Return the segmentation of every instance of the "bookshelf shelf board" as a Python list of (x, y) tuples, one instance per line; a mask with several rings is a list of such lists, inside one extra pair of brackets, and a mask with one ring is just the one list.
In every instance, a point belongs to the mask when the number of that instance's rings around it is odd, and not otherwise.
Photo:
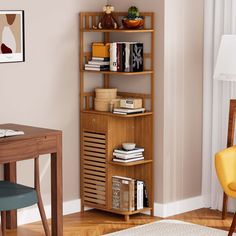
[(139, 72), (121, 72), (105, 71), (98, 71), (86, 70), (82, 70), (82, 72), (97, 73), (113, 75), (131, 75), (129, 76), (136, 75), (141, 75), (152, 74), (155, 72), (151, 70), (146, 70)]
[(117, 33), (153, 33), (154, 31), (154, 29), (115, 29), (117, 30), (113, 29), (82, 29), (83, 32), (97, 32), (110, 33), (114, 33), (112, 32)]
[(152, 209), (151, 207), (146, 207), (142, 209), (133, 211), (122, 211), (114, 209), (110, 208), (112, 209), (107, 209), (103, 207), (100, 207), (95, 204), (91, 203), (86, 203), (85, 206), (89, 207), (93, 207), (100, 210), (107, 211), (109, 212), (118, 214), (123, 215), (131, 215), (144, 212), (149, 211), (153, 210)]
[(110, 161), (109, 164), (123, 166), (133, 166), (137, 165), (148, 164), (154, 162), (151, 160), (140, 160), (142, 161), (137, 161), (125, 163), (119, 162)]
[(117, 213), (123, 215), (131, 215), (143, 212), (152, 210), (152, 208), (145, 207), (145, 208), (139, 210), (131, 211), (122, 211), (113, 209), (109, 209), (110, 212)]
[(149, 111), (142, 113), (133, 114), (127, 115), (114, 114), (110, 112), (104, 112), (92, 110), (83, 110), (82, 112), (84, 113), (99, 114), (110, 116), (119, 117), (125, 118), (136, 117), (145, 116), (149, 116), (153, 114), (153, 112)]

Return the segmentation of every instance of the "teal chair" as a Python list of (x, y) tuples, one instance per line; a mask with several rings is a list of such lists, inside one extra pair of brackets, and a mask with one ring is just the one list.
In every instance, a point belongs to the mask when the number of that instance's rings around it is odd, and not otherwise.
[(39, 160), (37, 156), (34, 160), (34, 188), (7, 181), (0, 181), (0, 201), (1, 221), (1, 225), (0, 236), (2, 235), (5, 236), (6, 226), (6, 211), (13, 210), (37, 204), (38, 206), (42, 221), (45, 233), (46, 236), (50, 236), (50, 232), (45, 213), (42, 200), (40, 191), (39, 168)]

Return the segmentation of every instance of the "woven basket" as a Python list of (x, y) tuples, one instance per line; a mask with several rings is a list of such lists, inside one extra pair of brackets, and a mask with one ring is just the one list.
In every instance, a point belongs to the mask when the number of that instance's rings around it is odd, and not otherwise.
[(94, 101), (94, 107), (96, 111), (110, 111), (110, 106), (111, 102), (113, 104), (113, 108), (118, 108), (120, 104), (120, 99), (113, 99), (95, 98)]
[(116, 99), (117, 95), (117, 88), (96, 88), (95, 90), (97, 100), (98, 99)]

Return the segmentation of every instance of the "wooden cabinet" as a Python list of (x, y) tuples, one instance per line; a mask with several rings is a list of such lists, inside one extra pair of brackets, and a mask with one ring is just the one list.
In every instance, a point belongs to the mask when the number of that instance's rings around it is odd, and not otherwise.
[[(154, 195), (153, 182), (153, 125), (154, 103), (154, 13), (150, 12), (140, 13), (144, 16), (146, 24), (144, 29), (140, 30), (129, 30), (125, 29), (111, 30), (96, 30), (92, 29), (92, 25), (96, 25), (102, 14), (101, 12), (81, 12), (80, 15), (80, 136), (81, 140), (80, 145), (80, 162), (81, 170), (80, 174), (81, 178), (80, 188), (82, 212), (85, 206), (91, 207), (124, 215), (127, 221), (130, 215), (149, 210), (153, 214)], [(110, 42), (111, 34), (117, 34), (121, 33), (128, 34), (132, 41), (132, 33), (143, 34), (147, 35), (144, 40), (149, 40), (150, 51), (144, 53), (144, 62), (144, 71), (138, 72), (84, 71), (84, 65), (91, 57), (91, 52), (85, 52), (85, 34), (89, 34), (93, 38), (93, 33), (98, 33), (102, 34), (105, 42)], [(93, 109), (94, 91), (89, 92), (85, 92), (85, 74), (96, 73), (103, 74), (103, 84), (104, 88), (109, 88), (111, 76), (116, 74), (116, 79), (120, 79), (117, 75), (124, 76), (131, 80), (136, 75), (140, 76), (147, 80), (148, 86), (150, 89), (149, 93), (134, 93), (118, 91), (118, 95), (125, 98), (141, 98), (145, 107), (149, 110), (144, 113), (128, 115), (120, 115), (107, 112), (98, 112)], [(119, 211), (112, 208), (112, 176), (116, 175), (144, 180), (147, 188), (149, 203), (149, 207), (136, 211)], [(118, 163), (112, 161), (113, 155), (113, 150), (125, 142), (132, 142), (137, 143), (137, 146), (144, 147), (145, 160), (127, 163)], [(117, 17), (120, 18), (128, 13), (117, 13)], [(136, 37), (133, 41), (137, 41)]]

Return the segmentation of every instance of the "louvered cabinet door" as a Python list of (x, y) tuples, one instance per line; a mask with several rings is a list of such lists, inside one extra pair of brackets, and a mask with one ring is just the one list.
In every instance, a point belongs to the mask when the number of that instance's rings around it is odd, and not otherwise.
[(105, 208), (107, 204), (106, 199), (106, 136), (105, 134), (86, 131), (83, 131), (82, 157), (83, 169), (83, 200), (85, 205), (96, 205), (99, 207)]

